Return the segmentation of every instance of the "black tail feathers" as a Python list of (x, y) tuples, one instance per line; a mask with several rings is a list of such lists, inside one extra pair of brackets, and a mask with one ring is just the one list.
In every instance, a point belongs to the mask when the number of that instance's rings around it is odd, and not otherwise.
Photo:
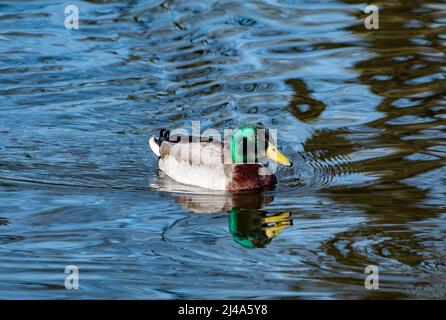
[(163, 129), (160, 130), (159, 135), (159, 136), (155, 138), (157, 144), (160, 145), (164, 141), (169, 141), (170, 134), (170, 130), (167, 130), (163, 128)]
[(195, 138), (191, 136), (187, 136), (176, 134), (171, 135), (169, 130), (163, 128), (163, 129), (160, 130), (158, 137), (155, 137), (155, 142), (160, 146), (163, 141), (167, 141), (172, 143), (176, 143), (182, 141), (197, 142), (195, 141), (206, 142), (211, 142), (214, 140), (213, 137), (201, 137)]

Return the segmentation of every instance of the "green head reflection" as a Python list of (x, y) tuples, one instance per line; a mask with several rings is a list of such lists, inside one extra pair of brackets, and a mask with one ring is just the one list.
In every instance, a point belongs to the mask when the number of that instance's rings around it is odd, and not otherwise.
[(292, 225), (291, 216), (289, 212), (274, 214), (268, 214), (267, 212), (259, 210), (245, 210), (238, 208), (231, 208), (229, 215), (229, 231), (234, 241), (246, 248), (262, 248), (269, 244), (274, 237), (280, 235), (280, 231)]

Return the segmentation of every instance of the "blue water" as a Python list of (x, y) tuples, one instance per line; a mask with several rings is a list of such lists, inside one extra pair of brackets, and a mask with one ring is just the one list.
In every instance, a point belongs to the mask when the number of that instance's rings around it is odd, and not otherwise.
[[(379, 31), (364, 28), (364, 2), (360, 1), (115, 1), (0, 1), (0, 299), (55, 298), (167, 299), (178, 298), (356, 298), (446, 298), (446, 243), (446, 99), (446, 3), (442, 1), (394, 1), (381, 5)], [(294, 168), (281, 168), (278, 173), (279, 185), (271, 192), (238, 195), (208, 192), (178, 185), (158, 171), (156, 158), (148, 148), (148, 138), (162, 127), (191, 129), (192, 121), (199, 121), (202, 128), (231, 129), (241, 124), (260, 121), (267, 127), (278, 129), (278, 145), (295, 162)], [(79, 7), (79, 30), (66, 30), (64, 9), (68, 3)], [(66, 290), (64, 269), (70, 264), (79, 267), (79, 290)], [(369, 290), (364, 287), (366, 265), (379, 267), (379, 290)]]

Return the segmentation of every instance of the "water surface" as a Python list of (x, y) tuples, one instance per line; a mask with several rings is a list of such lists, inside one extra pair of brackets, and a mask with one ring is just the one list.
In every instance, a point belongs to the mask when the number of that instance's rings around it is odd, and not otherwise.
[[(444, 1), (394, 1), (380, 4), (380, 30), (364, 29), (364, 2), (355, 0), (299, 1), (70, 1), (80, 9), (80, 30), (67, 30), (64, 26), (66, 1), (0, 1), (0, 298), (163, 298), (446, 298), (446, 161), (446, 5)], [(205, 192), (177, 185), (157, 171), (157, 161), (147, 146), (149, 136), (164, 127), (190, 127), (192, 121), (200, 121), (202, 128), (232, 128), (244, 123), (261, 121), (267, 127), (279, 129), (279, 147), (295, 161), (295, 167), (279, 169), (279, 184), (273, 192), (236, 195)], [(364, 289), (364, 267), (374, 264), (380, 268), (380, 290)], [(80, 290), (65, 290), (65, 266), (75, 264), (80, 270)]]

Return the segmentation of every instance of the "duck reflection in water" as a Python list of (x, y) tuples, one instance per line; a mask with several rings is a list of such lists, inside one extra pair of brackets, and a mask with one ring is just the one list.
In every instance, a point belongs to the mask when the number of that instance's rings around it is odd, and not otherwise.
[(225, 212), (229, 212), (228, 219), (228, 226), (229, 232), (235, 242), (247, 248), (262, 248), (269, 244), (273, 238), (280, 235), (280, 231), (292, 225), (292, 218), (290, 212), (274, 213), (270, 213), (261, 209), (266, 205), (272, 202), (274, 198), (271, 196), (262, 195), (261, 193), (236, 193), (238, 194), (216, 195), (188, 195), (176, 196), (175, 200), (188, 210), (199, 213)]
[(292, 226), (292, 217), (289, 212), (273, 213), (268, 212), (261, 209), (275, 200), (272, 196), (259, 192), (227, 193), (210, 193), (202, 194), (203, 190), (178, 184), (167, 177), (151, 184), (164, 191), (175, 192), (181, 191), (189, 193), (175, 194), (174, 199), (185, 209), (197, 213), (209, 213), (228, 212), (228, 228), (233, 240), (242, 246), (248, 248), (262, 248), (269, 244), (273, 238), (279, 236), (281, 231), (286, 228)]

